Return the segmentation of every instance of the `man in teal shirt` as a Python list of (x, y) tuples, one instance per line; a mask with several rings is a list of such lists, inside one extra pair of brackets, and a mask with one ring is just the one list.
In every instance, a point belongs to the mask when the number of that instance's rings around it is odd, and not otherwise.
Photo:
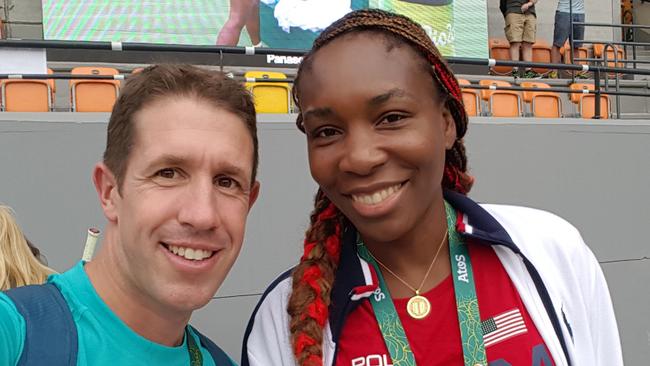
[[(160, 65), (148, 68), (126, 82), (108, 123), (107, 145), (103, 160), (94, 167), (93, 179), (107, 223), (101, 249), (92, 261), (79, 263), (65, 273), (50, 276), (49, 281), (62, 296), (74, 322), (77, 350), (69, 354), (71, 365), (218, 365), (204, 338), (188, 325), (192, 312), (208, 303), (222, 283), (238, 255), (243, 241), (246, 218), (260, 190), (256, 178), (258, 151), (255, 110), (252, 99), (242, 86), (222, 74), (184, 65)], [(26, 341), (37, 335), (30, 334), (31, 324), (11, 295), (0, 293), (0, 365), (26, 365), (42, 363), (53, 349), (36, 349)], [(69, 332), (58, 332), (47, 329), (48, 340), (67, 336)], [(47, 355), (37, 361), (29, 355), (35, 351)], [(28, 297), (27, 304), (38, 301)]]

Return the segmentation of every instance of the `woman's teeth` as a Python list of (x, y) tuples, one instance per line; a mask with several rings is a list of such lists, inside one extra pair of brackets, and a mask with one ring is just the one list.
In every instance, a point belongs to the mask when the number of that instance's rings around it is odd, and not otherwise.
[(398, 184), (375, 192), (371, 194), (364, 194), (352, 195), (352, 199), (356, 202), (358, 202), (369, 205), (374, 205), (378, 204), (382, 202), (395, 193), (401, 188), (402, 184)]
[(214, 253), (213, 251), (198, 249), (194, 249), (180, 246), (168, 245), (167, 247), (169, 251), (179, 256), (189, 260), (202, 260), (210, 257)]

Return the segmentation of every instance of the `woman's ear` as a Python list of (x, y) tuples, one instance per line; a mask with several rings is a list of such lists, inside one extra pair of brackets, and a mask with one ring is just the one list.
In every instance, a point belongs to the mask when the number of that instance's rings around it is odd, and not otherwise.
[(444, 129), (445, 139), (445, 146), (447, 150), (451, 149), (457, 139), (457, 135), (456, 126), (455, 120), (450, 110), (448, 101), (445, 101), (442, 106), (442, 114), (444, 126), (445, 130)]

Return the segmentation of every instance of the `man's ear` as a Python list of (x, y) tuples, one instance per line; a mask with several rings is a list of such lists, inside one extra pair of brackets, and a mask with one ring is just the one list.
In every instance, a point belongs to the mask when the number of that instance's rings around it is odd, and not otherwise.
[(256, 201), (259, 195), (260, 189), (260, 183), (259, 181), (255, 181), (252, 186), (250, 191), (249, 198), (249, 212), (252, 207)]
[(116, 178), (109, 168), (102, 162), (95, 164), (92, 177), (100, 202), (106, 218), (110, 222), (117, 222), (117, 202), (121, 198), (118, 189)]
[(447, 103), (443, 104), (442, 114), (444, 126), (445, 144), (446, 149), (448, 150), (452, 148), (457, 138), (456, 124), (453, 116), (449, 108)]

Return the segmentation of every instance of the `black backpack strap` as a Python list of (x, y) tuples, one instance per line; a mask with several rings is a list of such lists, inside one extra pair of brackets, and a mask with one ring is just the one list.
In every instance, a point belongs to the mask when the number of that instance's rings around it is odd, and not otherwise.
[(42, 285), (34, 285), (19, 287), (4, 292), (14, 303), (18, 311), (24, 317), (26, 332), (22, 353), (17, 366), (47, 365), (58, 366), (75, 366), (77, 361), (78, 344), (77, 339), (77, 329), (68, 306), (61, 293), (55, 285), (50, 283)]
[(209, 352), (212, 357), (214, 361), (216, 366), (229, 366), (233, 365), (231, 360), (224, 351), (207, 337), (202, 334), (195, 328), (190, 325), (189, 326), (193, 331), (199, 338), (201, 346)]

